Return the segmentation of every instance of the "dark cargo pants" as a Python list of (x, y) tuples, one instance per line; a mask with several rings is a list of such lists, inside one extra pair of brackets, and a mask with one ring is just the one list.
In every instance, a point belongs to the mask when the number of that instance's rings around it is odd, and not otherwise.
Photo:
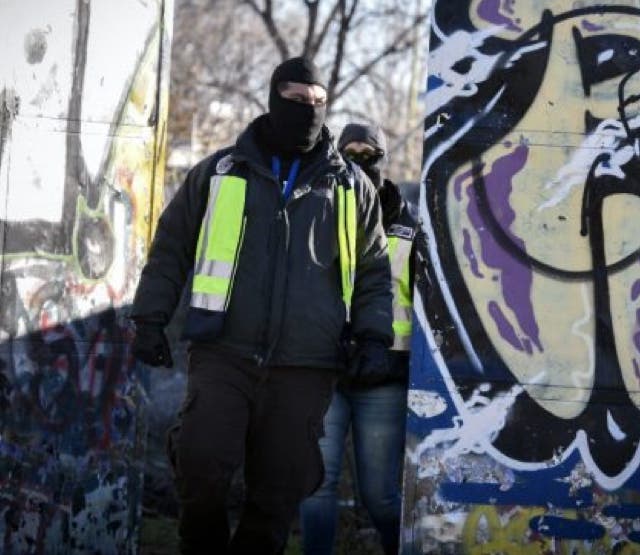
[[(334, 374), (326, 370), (296, 367), (259, 367), (251, 361), (230, 356), (211, 349), (195, 346), (190, 350), (187, 392), (178, 422), (168, 432), (168, 454), (174, 470), (176, 487), (180, 504), (179, 532), (182, 555), (273, 554), (283, 552), (291, 525), (301, 501), (315, 491), (323, 479), (323, 469), (318, 440), (322, 432), (322, 420), (330, 401), (334, 383)], [(244, 461), (246, 499), (237, 529), (231, 539), (226, 508), (226, 504), (232, 476)]]

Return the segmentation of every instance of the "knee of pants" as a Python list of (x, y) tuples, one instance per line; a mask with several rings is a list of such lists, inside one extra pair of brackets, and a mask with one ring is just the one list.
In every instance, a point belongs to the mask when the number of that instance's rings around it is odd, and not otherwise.
[(372, 519), (377, 522), (391, 521), (399, 519), (401, 507), (401, 497), (399, 491), (393, 492), (375, 492), (363, 491), (361, 494), (363, 504)]
[(283, 466), (284, 471), (266, 467), (260, 468), (257, 474), (252, 468), (246, 475), (248, 494), (256, 504), (269, 510), (267, 512), (286, 510), (291, 506), (297, 512), (297, 506), (306, 498), (311, 495), (321, 486), (324, 476), (324, 471), (319, 448), (315, 444), (298, 449), (296, 458), (288, 460)]
[(298, 511), (303, 498), (299, 489), (275, 488), (268, 487), (264, 488), (258, 488), (247, 492), (247, 497), (248, 505), (253, 508), (254, 512), (261, 515), (265, 523), (269, 523), (270, 528), (274, 531), (283, 530), (288, 530), (290, 523), (295, 517)]
[(207, 499), (213, 502), (224, 502), (234, 474), (238, 465), (217, 460), (213, 454), (204, 446), (190, 443), (183, 438), (182, 442), (178, 441), (180, 426), (176, 425), (168, 432), (166, 452), (173, 472), (173, 478), (178, 496), (182, 502), (189, 500), (197, 505), (201, 501), (207, 504)]
[(182, 506), (188, 505), (195, 509), (199, 507), (204, 507), (217, 508), (226, 504), (233, 475), (233, 473), (228, 473), (215, 476), (207, 475), (189, 474), (181, 475), (175, 479), (174, 484), (179, 501)]
[(279, 491), (287, 492), (285, 496), (291, 496), (297, 498), (299, 502), (316, 492), (323, 485), (325, 474), (323, 463), (319, 448), (315, 447), (309, 457), (305, 460), (300, 461), (292, 467), (290, 467), (291, 472), (287, 483), (280, 486)]

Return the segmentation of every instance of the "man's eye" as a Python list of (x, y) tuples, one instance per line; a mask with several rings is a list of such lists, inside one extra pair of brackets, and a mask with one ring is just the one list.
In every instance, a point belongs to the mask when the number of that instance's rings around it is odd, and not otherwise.
[(345, 156), (350, 159), (356, 162), (366, 162), (370, 160), (373, 156), (372, 154), (367, 152), (363, 152), (351, 151), (345, 151)]

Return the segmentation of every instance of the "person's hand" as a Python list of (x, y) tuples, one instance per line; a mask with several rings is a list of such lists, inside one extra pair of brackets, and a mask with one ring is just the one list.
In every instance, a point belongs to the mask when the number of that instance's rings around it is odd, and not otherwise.
[(354, 385), (367, 387), (371, 387), (382, 383), (389, 379), (390, 375), (390, 371), (388, 353), (388, 348), (384, 342), (378, 339), (367, 339), (359, 340), (354, 355), (349, 365), (348, 372), (349, 381)]
[(173, 367), (173, 362), (168, 341), (161, 323), (155, 322), (146, 322), (143, 320), (136, 320), (135, 327), (135, 335), (132, 346), (132, 352), (135, 357), (144, 363), (153, 366), (164, 366), (168, 368)]

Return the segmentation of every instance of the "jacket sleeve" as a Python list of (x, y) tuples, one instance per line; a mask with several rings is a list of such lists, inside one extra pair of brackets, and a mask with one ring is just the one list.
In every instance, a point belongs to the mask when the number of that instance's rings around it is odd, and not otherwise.
[(392, 313), (392, 293), (391, 274), (386, 235), (383, 228), (380, 201), (373, 185), (363, 172), (352, 166), (352, 170), (355, 171), (355, 187), (358, 209), (358, 228), (356, 248), (357, 253), (355, 285), (351, 308), (352, 333), (356, 340), (367, 337), (381, 339), (388, 345), (393, 344)]
[(189, 171), (185, 180), (159, 218), (158, 225), (149, 252), (147, 262), (142, 271), (134, 299), (130, 317), (136, 319), (151, 319), (166, 325), (172, 317), (193, 267), (195, 251), (202, 218), (205, 212), (208, 199), (209, 177), (213, 175), (216, 162), (221, 156), (217, 153), (203, 160)]

